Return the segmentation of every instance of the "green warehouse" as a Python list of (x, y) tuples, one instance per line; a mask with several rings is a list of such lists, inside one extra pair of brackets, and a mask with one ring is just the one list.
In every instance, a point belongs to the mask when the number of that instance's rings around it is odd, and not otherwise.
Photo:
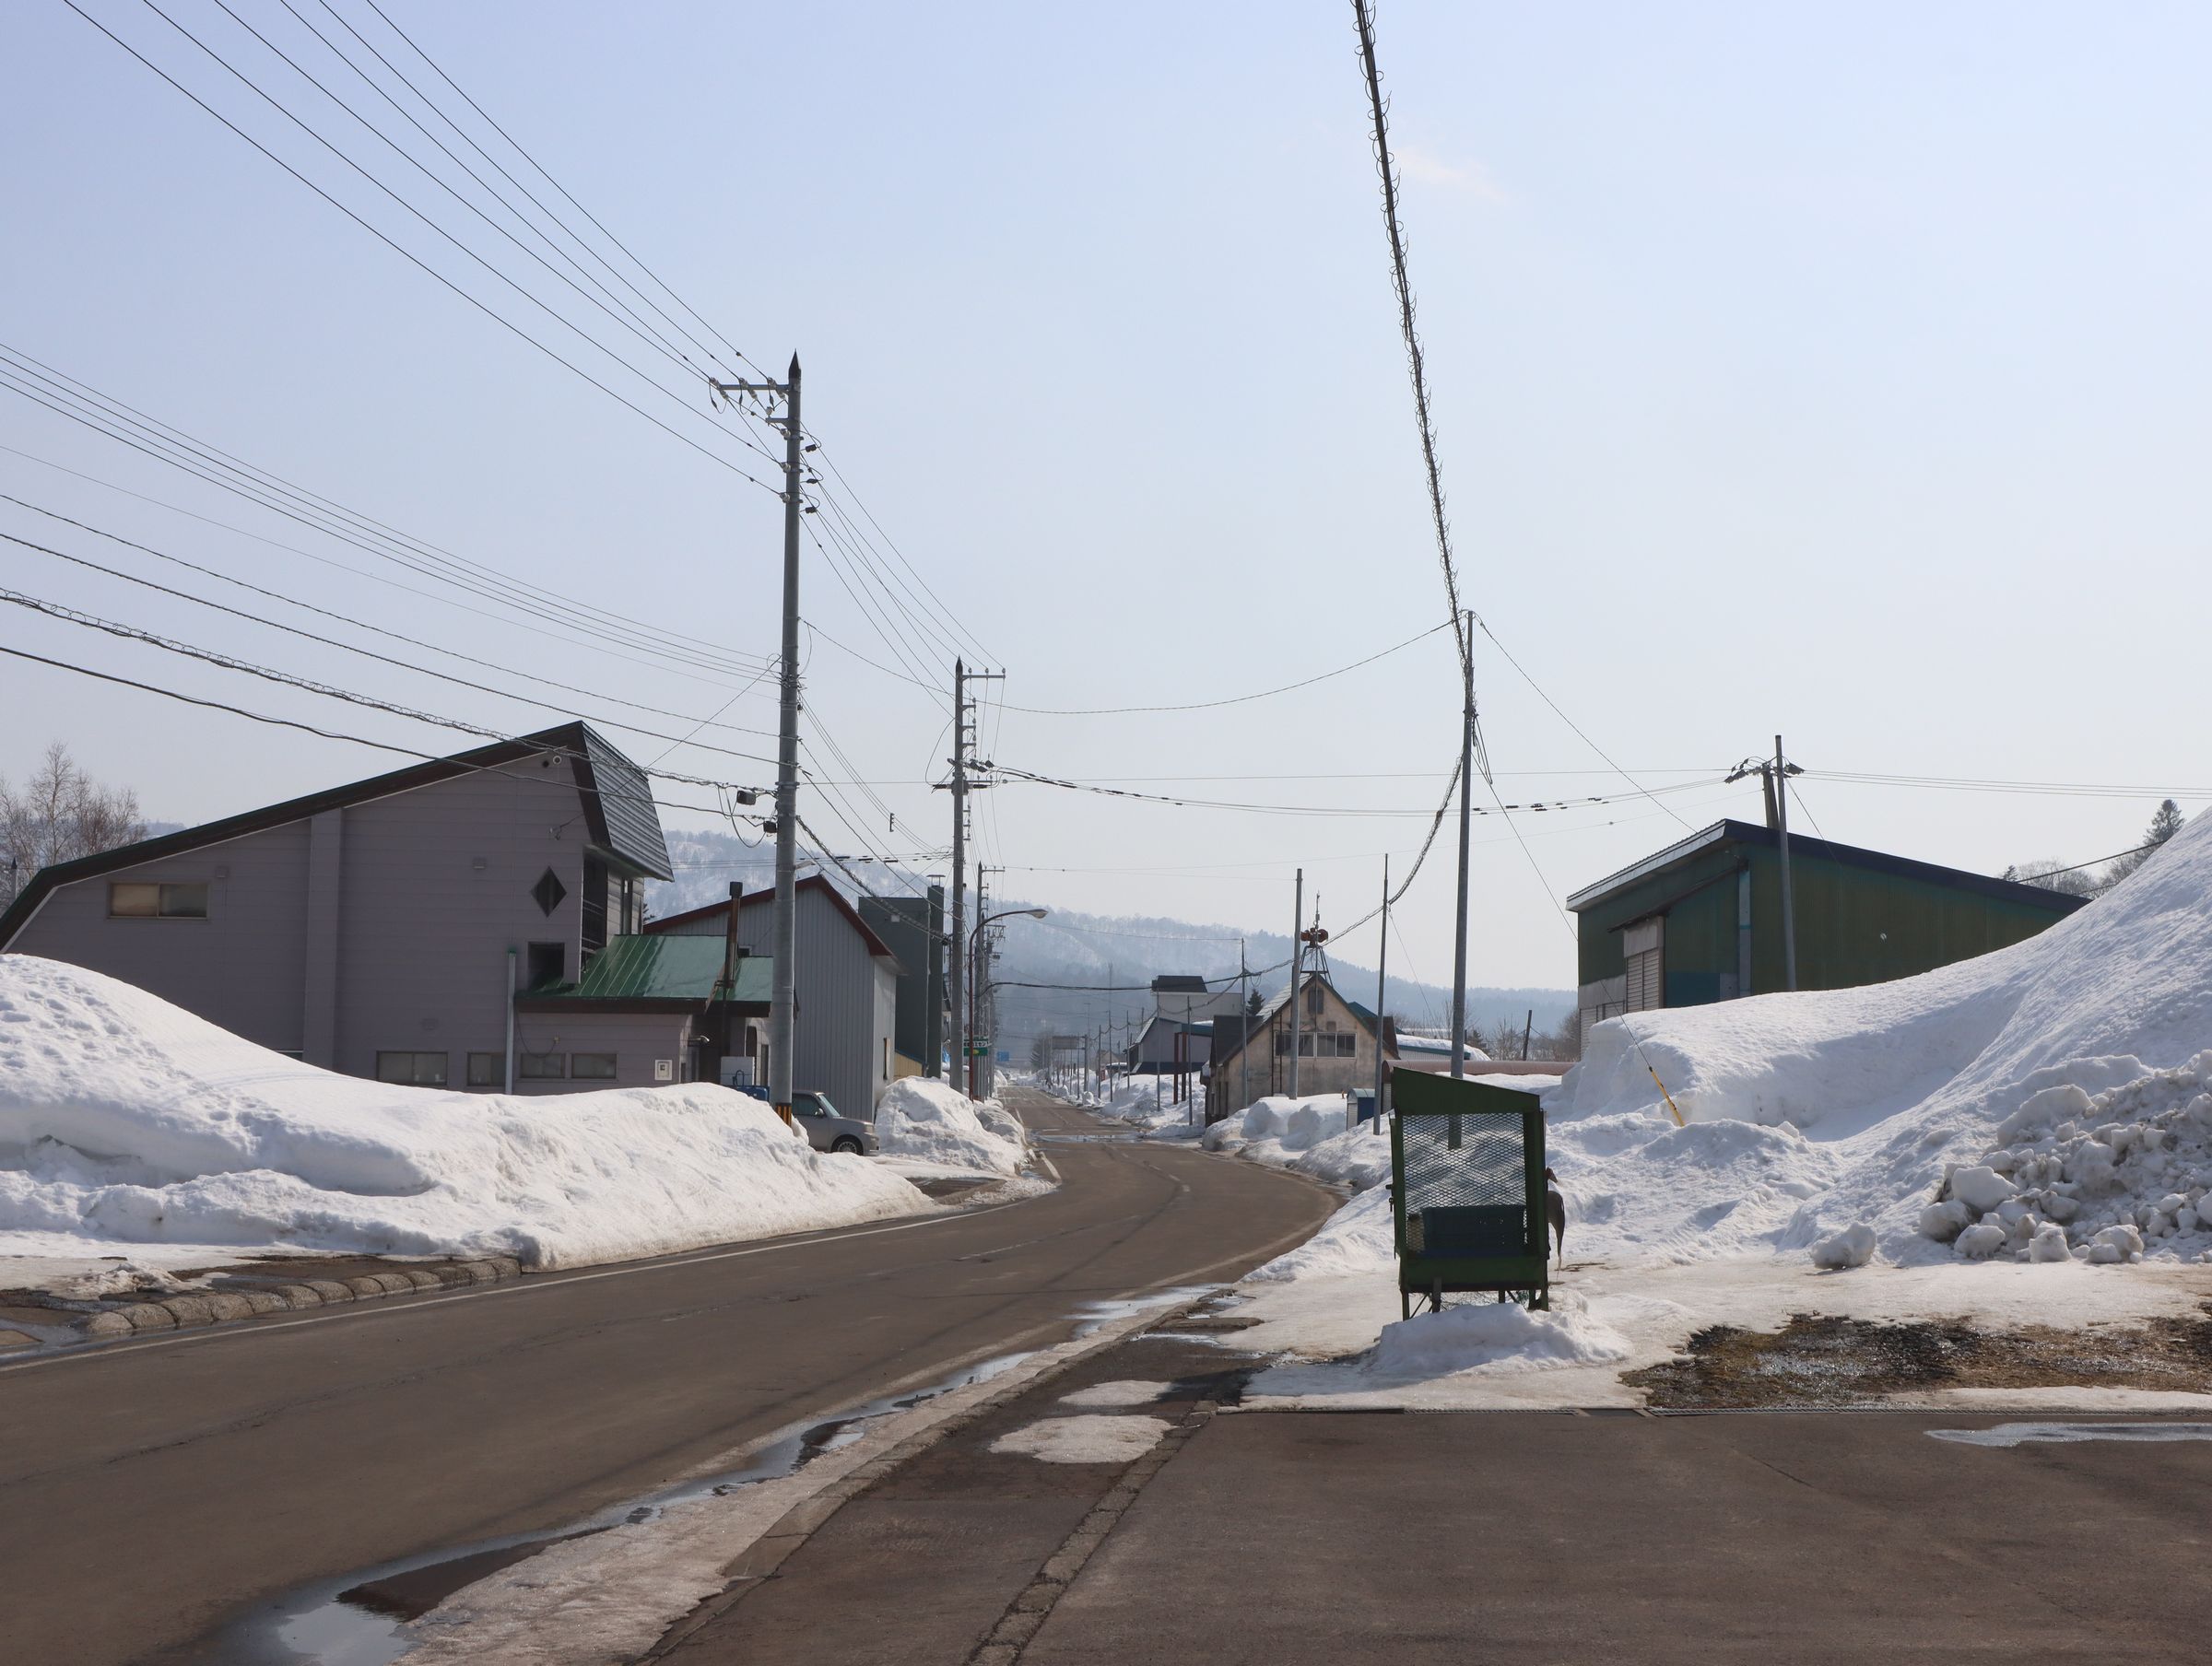
[[(1627, 1012), (1700, 1004), (1785, 989), (1780, 835), (1771, 827), (1725, 819), (1567, 898), (1579, 924), (1579, 1003), (1583, 1027)], [(1799, 989), (1860, 986), (1912, 975), (2022, 941), (2082, 906), (2084, 898), (1820, 839), (1789, 838)]]

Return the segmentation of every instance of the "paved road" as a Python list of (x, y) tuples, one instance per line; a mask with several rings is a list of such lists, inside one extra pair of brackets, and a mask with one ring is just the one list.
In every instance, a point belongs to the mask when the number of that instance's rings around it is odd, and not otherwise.
[(1123, 1464), (1053, 1464), (992, 1449), (1002, 1435), (1070, 1412), (1064, 1396), (1092, 1382), (1158, 1382), (1160, 1399), (1123, 1412), (1174, 1423), (1224, 1390), (1238, 1355), (1158, 1334), (1097, 1353), (930, 1450), (838, 1511), (794, 1555), (700, 1628), (670, 1636), (666, 1666), (969, 1666), (985, 1637), (1042, 1614), (1018, 1666), (1124, 1666), (1154, 1660), (1238, 1666), (1586, 1666), (1620, 1661), (1641, 1666), (1951, 1666), (1961, 1660), (2096, 1661), (2200, 1659), (2212, 1626), (2212, 1591), (2204, 1579), (2212, 1442), (1971, 1445), (1934, 1439), (1929, 1429), (1983, 1429), (2036, 1414), (1743, 1414), (1696, 1416), (1225, 1413), (1206, 1423), (1152, 1475), (1071, 1580), (1060, 1563), (1125, 1481)]
[[(274, 1318), (183, 1338), (135, 1342), (0, 1370), (0, 1567), (7, 1570), (0, 1631), (6, 1658), (84, 1665), (165, 1658), (242, 1610), (305, 1584), (424, 1550), (563, 1525), (641, 1494), (778, 1429), (935, 1378), (975, 1359), (1065, 1338), (1084, 1303), (1236, 1275), (1317, 1226), (1333, 1200), (1308, 1183), (1256, 1167), (1158, 1144), (1070, 1144), (1051, 1148), (1066, 1183), (1056, 1192), (989, 1212), (790, 1239), (317, 1318)], [(1017, 1093), (1034, 1127), (1096, 1131), (1080, 1113)]]

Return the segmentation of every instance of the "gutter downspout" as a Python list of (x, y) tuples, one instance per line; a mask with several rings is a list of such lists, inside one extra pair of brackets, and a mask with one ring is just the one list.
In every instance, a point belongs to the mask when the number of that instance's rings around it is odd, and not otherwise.
[(506, 952), (507, 976), (506, 1027), (504, 1057), (504, 1094), (512, 1095), (515, 1080), (517, 950), (511, 944)]

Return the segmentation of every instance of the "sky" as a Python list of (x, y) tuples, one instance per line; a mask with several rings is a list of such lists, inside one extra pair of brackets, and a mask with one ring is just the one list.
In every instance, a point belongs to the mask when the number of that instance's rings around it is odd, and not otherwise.
[[(2202, 804), (2208, 417), (2212, 13), (2183, 6), (1383, 4), (1377, 22), (1462, 590), (1478, 614), (1477, 688), (1498, 802), (1606, 800), (1474, 824), (1472, 982), (1571, 986), (1566, 895), (1723, 815), (1759, 817), (1757, 785), (1719, 780), (1780, 733), (1802, 766), (1797, 829), (1978, 871), (2126, 850), (2164, 792)], [(1283, 930), (1300, 866), (1324, 923), (1355, 920), (1420, 848), (1455, 757), (1460, 695), (1392, 296), (1349, 6), (382, 5), (394, 23), (725, 341), (771, 371), (803, 356), (806, 417), (883, 573), (804, 547), (807, 767), (804, 818), (841, 855), (904, 855), (942, 873), (951, 658), (993, 665), (981, 750), (998, 764), (1088, 783), (1269, 807), (1202, 809), (1015, 783), (979, 795), (978, 839), (1004, 894), (1065, 907)], [(0, 532), (389, 657), (394, 665), (2, 542), (6, 590), (500, 733), (587, 715), (641, 761), (715, 783), (770, 781), (782, 521), (767, 460), (707, 416), (704, 383), (551, 277), (259, 44), (213, 0), (161, 0), (165, 12), (454, 236), (662, 381), (651, 389), (363, 180), (141, 0), (78, 0), (85, 11), (402, 247), (709, 452), (645, 420), (409, 263), (57, 1), (0, 10), (0, 343), (274, 475), (477, 565), (466, 592), (241, 500), (17, 396), (0, 393), (0, 491), (85, 525), (0, 500)], [(404, 748), (382, 753), (0, 656), (0, 773), (19, 780), (53, 739), (167, 822), (213, 818), (470, 744), (465, 733), (285, 686), (6, 604), (0, 646)], [(229, 0), (243, 18), (500, 220), (502, 215), (307, 30), (350, 22), (577, 226), (585, 223), (359, 0)], [(1453, 857), (1449, 822), (1400, 908), (1392, 969), (1449, 980)], [(724, 826), (715, 786), (664, 781), (670, 826)], [(2108, 795), (1864, 782), (1849, 775), (2127, 788)], [(1288, 694), (1213, 706), (1332, 671), (1418, 638), (1383, 659)], [(1372, 961), (1373, 926), (1338, 945)]]

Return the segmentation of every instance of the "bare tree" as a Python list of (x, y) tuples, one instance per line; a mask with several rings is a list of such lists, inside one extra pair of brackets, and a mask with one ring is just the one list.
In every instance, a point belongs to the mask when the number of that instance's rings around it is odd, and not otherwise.
[(50, 744), (40, 765), (18, 792), (0, 776), (0, 902), (9, 901), (41, 868), (136, 842), (147, 835), (134, 790), (100, 785), (76, 764), (64, 744)]
[(2012, 882), (2034, 886), (2065, 895), (2087, 898), (2096, 895), (2100, 887), (2099, 881), (2087, 866), (2066, 867), (2056, 858), (2036, 859), (2009, 866), (2001, 877)]

